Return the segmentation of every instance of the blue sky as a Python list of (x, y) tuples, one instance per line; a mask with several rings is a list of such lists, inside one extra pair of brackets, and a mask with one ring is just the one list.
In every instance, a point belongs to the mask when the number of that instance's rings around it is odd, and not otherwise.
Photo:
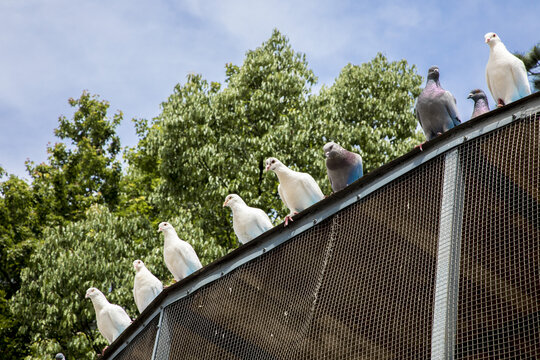
[(421, 75), (425, 77), (431, 64), (440, 66), (442, 86), (455, 95), (462, 120), (468, 120), (472, 111), (472, 101), (466, 98), (470, 90), (479, 87), (487, 91), (484, 70), (490, 52), (482, 36), (489, 31), (496, 32), (510, 51), (526, 51), (540, 40), (540, 1), (372, 1), (239, 1), (169, 1), (163, 0), (145, 1), (1, 0), (0, 8), (0, 165), (10, 173), (26, 177), (24, 162), (28, 158), (36, 162), (46, 161), (46, 144), (57, 141), (53, 134), (59, 115), (71, 116), (72, 112), (67, 103), (69, 97), (79, 97), (84, 88), (109, 101), (112, 113), (118, 109), (124, 111), (124, 122), (118, 130), (123, 146), (134, 146), (137, 140), (130, 118), (151, 118), (160, 113), (159, 105), (171, 94), (175, 84), (184, 82), (188, 73), (195, 72), (212, 81), (224, 81), (224, 63), (230, 62), (240, 65), (247, 50), (257, 47), (270, 36), (274, 27), (288, 36), (294, 49), (305, 54), (321, 85), (331, 85), (346, 63), (358, 64), (371, 60), (380, 50), (391, 60), (405, 59), (411, 64), (416, 64)]

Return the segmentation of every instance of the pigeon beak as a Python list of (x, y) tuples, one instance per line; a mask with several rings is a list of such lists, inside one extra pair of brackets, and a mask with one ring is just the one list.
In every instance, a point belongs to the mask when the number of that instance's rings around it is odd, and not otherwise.
[(87, 294), (85, 294), (85, 298), (89, 298), (89, 295)]
[(264, 172), (265, 172), (269, 171), (270, 165), (267, 165), (265, 168)]
[(329, 156), (329, 152), (325, 152), (325, 157), (328, 158)]
[(487, 38), (485, 41), (485, 43), (489, 43), (490, 42), (490, 38)]
[(471, 93), (469, 93), (467, 99), (469, 99), (473, 97), (473, 94)]
[(228, 202), (229, 201), (225, 201), (223, 204), (223, 207), (226, 207)]
[(160, 226), (157, 231), (158, 232), (162, 232), (163, 230)]

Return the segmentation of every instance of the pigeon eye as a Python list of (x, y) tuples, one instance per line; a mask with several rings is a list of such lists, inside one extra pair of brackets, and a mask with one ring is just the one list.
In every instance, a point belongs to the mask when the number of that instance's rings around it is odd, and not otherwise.
[(492, 37), (496, 37), (496, 34), (493, 34)]
[(275, 163), (275, 160), (272, 160), (271, 162), (272, 164)]

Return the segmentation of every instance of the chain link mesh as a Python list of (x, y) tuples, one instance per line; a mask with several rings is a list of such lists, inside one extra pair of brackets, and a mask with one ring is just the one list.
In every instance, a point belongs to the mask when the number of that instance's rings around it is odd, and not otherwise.
[(191, 295), (172, 304), (165, 309), (158, 346), (156, 359), (271, 359), (360, 358), (379, 359), (402, 358), (429, 359), (436, 246), (442, 182), (443, 158), (437, 158), (287, 242), (279, 247), (240, 267)]
[(156, 335), (159, 316), (156, 316), (137, 336), (131, 343), (126, 346), (126, 348), (114, 359), (121, 360), (148, 360), (152, 358), (152, 356), (155, 340)]
[[(443, 153), (272, 250), (237, 268), (213, 282), (165, 307), (155, 357), (160, 360), (179, 359), (431, 359), (433, 312), (442, 198), (445, 158)], [(448, 326), (455, 326), (454, 338), (450, 343), (456, 359), (540, 359), (540, 114), (526, 117), (459, 146), (460, 192), (461, 244), (459, 248), (459, 275), (453, 280), (458, 292), (449, 302), (457, 301), (457, 314), (450, 317)], [(151, 359), (157, 324), (157, 317), (115, 359)]]
[(456, 352), (457, 359), (540, 359), (540, 218), (540, 115), (536, 114), (514, 122), (510, 125), (473, 140), (460, 147), (465, 186), (465, 202), (461, 251)]

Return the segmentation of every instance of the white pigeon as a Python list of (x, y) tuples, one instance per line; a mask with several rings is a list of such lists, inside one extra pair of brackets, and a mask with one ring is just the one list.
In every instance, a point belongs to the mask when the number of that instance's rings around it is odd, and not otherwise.
[(133, 290), (134, 299), (139, 312), (142, 313), (147, 306), (160, 294), (163, 289), (163, 283), (149, 271), (141, 260), (135, 260), (133, 264), (136, 272)]
[(266, 166), (265, 171), (271, 171), (275, 172), (280, 183), (278, 187), (278, 194), (291, 213), (285, 217), (285, 226), (287, 226), (289, 220), (292, 220), (293, 215), (306, 209), (324, 198), (324, 195), (316, 182), (310, 174), (293, 171), (279, 161), (278, 159), (271, 157), (266, 160)]
[(508, 51), (497, 34), (490, 32), (485, 35), (485, 41), (490, 47), (490, 53), (486, 68), (486, 76), (487, 84), (496, 104), (499, 106), (505, 105), (531, 94), (531, 91), (524, 62)]
[(95, 310), (98, 329), (110, 344), (130, 325), (131, 319), (123, 308), (118, 305), (109, 303), (109, 302), (101, 291), (91, 286), (86, 293), (85, 298), (90, 298), (93, 304)]
[(258, 208), (249, 207), (238, 194), (230, 194), (225, 199), (223, 206), (227, 206), (231, 208), (233, 215), (233, 229), (239, 240), (243, 244), (244, 244), (255, 238), (273, 227), (273, 226), (267, 214), (262, 210)]
[(173, 275), (175, 280), (179, 281), (201, 268), (202, 266), (198, 257), (192, 246), (179, 238), (174, 228), (167, 222), (161, 222), (159, 225), (158, 232), (163, 232), (164, 236), (164, 260), (167, 267)]

